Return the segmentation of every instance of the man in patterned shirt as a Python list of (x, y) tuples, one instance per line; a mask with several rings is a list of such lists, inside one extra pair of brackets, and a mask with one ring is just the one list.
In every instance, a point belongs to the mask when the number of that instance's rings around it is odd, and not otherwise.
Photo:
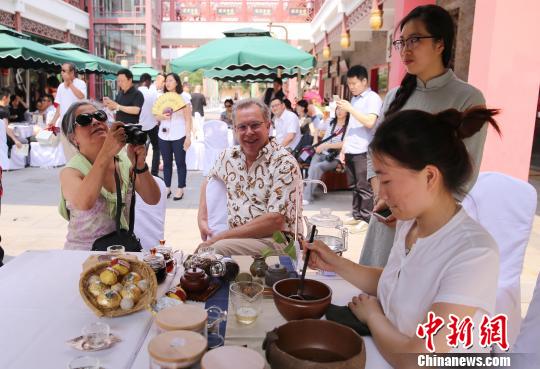
[[(224, 255), (259, 255), (263, 249), (270, 247), (280, 252), (283, 246), (275, 244), (272, 240), (272, 234), (276, 231), (282, 231), (291, 235), (295, 233), (296, 189), (302, 184), (299, 168), (293, 156), (273, 139), (269, 137), (271, 123), (269, 108), (257, 99), (246, 99), (236, 103), (232, 114), (234, 131), (239, 144), (222, 152), (208, 176), (221, 180), (225, 185), (227, 192), (228, 230), (215, 234), (209, 229), (206, 201), (206, 181), (202, 184), (198, 220), (199, 228), (204, 242), (198, 247), (211, 246), (218, 253)], [(301, 187), (298, 192), (299, 203), (298, 216), (298, 228), (301, 233), (302, 193)]]

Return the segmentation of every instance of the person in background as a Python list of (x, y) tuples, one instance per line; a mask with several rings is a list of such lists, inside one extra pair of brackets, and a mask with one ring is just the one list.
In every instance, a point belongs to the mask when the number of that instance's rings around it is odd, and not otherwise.
[[(64, 249), (90, 250), (95, 240), (115, 230), (116, 198), (115, 169), (121, 179), (122, 210), (120, 223), (124, 229), (128, 228), (130, 205), (132, 191), (136, 191), (145, 203), (152, 205), (157, 204), (160, 198), (160, 189), (149, 171), (146, 162), (146, 145), (127, 144), (127, 150), (122, 150), (126, 145), (126, 136), (122, 122), (116, 122), (109, 128), (105, 112), (98, 110), (90, 101), (80, 101), (73, 104), (66, 113), (62, 122), (62, 131), (73, 146), (77, 148), (77, 153), (60, 173), (61, 199), (59, 209), (60, 213), (69, 223)], [(137, 175), (133, 189), (130, 179), (134, 171)]]
[(283, 98), (283, 103), (284, 103), (287, 110), (292, 112), (296, 112), (295, 111), (292, 106), (292, 103), (289, 99), (285, 98), (284, 100)]
[(190, 94), (191, 89), (190, 84), (188, 82), (184, 82), (182, 85), (182, 88), (183, 96), (188, 96), (190, 101), (191, 101), (191, 92)]
[(6, 136), (8, 149), (8, 157), (12, 156), (11, 155), (11, 150), (14, 144), (17, 148), (22, 148), (22, 143), (15, 134), (13, 130), (9, 126), (9, 118), (10, 114), (9, 110), (10, 90), (6, 88), (0, 88), (0, 124), (4, 124), (6, 132)]
[(9, 108), (10, 116), (10, 122), (26, 122), (25, 113), (27, 112), (28, 108), (26, 104), (23, 100), (19, 95), (14, 94), (10, 96)]
[(190, 95), (182, 91), (182, 87), (179, 76), (174, 73), (169, 73), (166, 77), (164, 89), (164, 93), (175, 93), (180, 95), (186, 104), (185, 107), (177, 111), (164, 113), (156, 116), (160, 123), (158, 135), (160, 151), (163, 159), (164, 182), (167, 188), (167, 198), (171, 197), (173, 155), (176, 163), (178, 186), (173, 198), (174, 202), (183, 199), (186, 183), (187, 170), (186, 161), (186, 153), (191, 145), (191, 131), (192, 119), (190, 99)]
[[(282, 231), (294, 238), (296, 205), (298, 208), (298, 222), (302, 224), (301, 192), (298, 197), (300, 204), (296, 203), (296, 188), (301, 182), (300, 170), (294, 157), (278, 144), (274, 138), (269, 137), (271, 122), (268, 106), (258, 99), (239, 100), (235, 105), (233, 113), (234, 131), (239, 144), (223, 151), (201, 186), (198, 219), (199, 228), (203, 242), (198, 248), (212, 247), (216, 253), (223, 255), (260, 255), (262, 250), (269, 248), (281, 252), (283, 247), (272, 240), (272, 236), (275, 231)], [(208, 225), (208, 211), (206, 197), (206, 188), (208, 180), (213, 177), (224, 182), (227, 192), (228, 223), (229, 229), (214, 235)], [(252, 180), (247, 180), (248, 176), (253, 176)]]
[[(444, 8), (434, 5), (418, 6), (399, 22), (399, 37), (393, 42), (394, 48), (398, 51), (407, 71), (399, 87), (389, 91), (385, 98), (380, 114), (379, 121), (401, 110), (419, 109), (431, 113), (435, 113), (452, 108), (462, 111), (472, 107), (485, 105), (485, 100), (481, 92), (473, 86), (457, 78), (453, 71), (449, 68), (455, 36), (455, 27), (452, 16)], [(360, 261), (364, 265), (385, 266), (393, 243), (395, 218), (390, 215), (384, 222), (377, 219), (371, 219), (362, 250)], [(482, 159), (484, 145), (487, 133), (487, 125), (464, 141), (473, 163), (473, 173), (467, 186), (467, 190), (474, 186)], [(388, 207), (386, 202), (379, 197), (379, 179), (368, 160), (368, 178), (371, 182), (374, 194), (374, 211), (381, 211)]]
[(53, 98), (51, 95), (47, 94), (43, 96), (42, 96), (39, 101), (41, 103), (39, 109), (38, 108), (38, 113), (46, 116), (48, 113), (55, 110), (53, 103)]
[(224, 102), (225, 111), (222, 112), (220, 116), (220, 120), (226, 123), (227, 123), (229, 129), (233, 129), (233, 124), (232, 117), (233, 107), (234, 103), (232, 99), (226, 99)]
[(160, 73), (155, 77), (154, 83), (153, 81), (152, 85), (149, 88), (149, 90), (155, 93), (159, 97), (163, 92), (165, 78), (164, 74)]
[(201, 93), (202, 87), (201, 85), (195, 85), (194, 91), (191, 95), (191, 100), (193, 119), (193, 124), (192, 131), (195, 136), (198, 137), (202, 136), (202, 128), (204, 121), (204, 108), (206, 105), (206, 100), (205, 95)]
[[(74, 102), (87, 98), (87, 88), (86, 83), (77, 77), (77, 73), (75, 65), (71, 63), (64, 63), (61, 68), (61, 74), (63, 81), (57, 88), (56, 95), (54, 102), (57, 107), (56, 112), (50, 124), (50, 125), (59, 127), (66, 111)], [(64, 148), (65, 149), (68, 141), (63, 140)]]
[(282, 99), (276, 96), (271, 102), (270, 107), (274, 116), (274, 122), (276, 142), (285, 148), (291, 151), (294, 150), (300, 141), (301, 137), (299, 120), (296, 114), (286, 109), (286, 107)]
[(147, 133), (152, 149), (152, 154), (151, 175), (158, 176), (160, 160), (158, 133), (159, 128), (158, 123), (152, 112), (152, 108), (157, 98), (157, 94), (156, 90), (150, 88), (152, 83), (151, 76), (147, 73), (143, 73), (140, 77), (140, 83), (138, 89), (142, 94), (144, 98), (144, 102), (142, 106), (139, 120), (142, 125), (142, 130)]
[[(380, 178), (379, 196), (386, 201), (397, 220), (396, 235), (387, 264), (384, 268), (361, 265), (337, 255), (322, 242), (304, 243), (304, 250), (311, 250), (309, 264), (311, 268), (335, 272), (363, 292), (359, 296), (354, 296), (347, 306), (357, 319), (369, 328), (375, 347), (367, 347), (366, 355), (378, 363), (377, 369), (398, 368), (417, 368), (418, 353), (427, 353), (426, 341), (417, 334), (419, 324), (433, 327), (431, 314), (448, 322), (453, 314), (459, 323), (468, 317), (474, 327), (478, 327), (485, 316), (492, 317), (495, 312), (499, 267), (499, 250), (495, 241), (485, 229), (468, 215), (455, 197), (455, 193), (464, 193), (474, 172), (472, 161), (463, 141), (489, 125), (500, 131), (493, 117), (498, 110), (475, 108), (462, 113), (455, 109), (449, 109), (436, 114), (415, 110), (405, 110), (389, 116), (379, 126), (369, 148), (375, 171)], [(489, 353), (490, 347), (482, 347), (480, 340), (472, 339), (470, 347), (453, 349), (447, 339), (453, 330), (450, 324), (444, 324), (433, 332), (434, 353)], [(376, 360), (379, 354), (387, 361)]]
[(285, 99), (285, 95), (283, 91), (283, 83), (281, 78), (276, 77), (273, 81), (273, 87), (266, 90), (265, 93), (263, 101), (269, 107), (273, 99), (278, 98), (282, 100)]
[(120, 90), (114, 101), (107, 97), (103, 97), (103, 103), (111, 110), (116, 112), (116, 120), (123, 123), (134, 124), (138, 124), (140, 120), (141, 109), (144, 103), (144, 95), (133, 85), (133, 73), (128, 69), (121, 69), (117, 74), (117, 83)]
[(310, 134), (314, 137), (315, 131), (311, 119), (308, 115), (308, 105), (309, 105), (307, 101), (302, 99), (302, 100), (298, 101), (296, 107), (295, 111), (299, 119), (300, 128), (301, 134)]
[(336, 101), (337, 106), (350, 114), (350, 118), (341, 153), (340, 160), (345, 163), (350, 174), (354, 185), (353, 191), (352, 216), (345, 220), (345, 224), (354, 226), (351, 232), (356, 233), (366, 230), (373, 210), (373, 196), (371, 186), (367, 178), (367, 156), (368, 146), (373, 136), (376, 119), (380, 113), (382, 101), (378, 94), (369, 88), (367, 69), (359, 64), (350, 68), (347, 73), (347, 84), (353, 96), (350, 102), (343, 100)]
[[(311, 179), (320, 180), (322, 176), (325, 172), (332, 171), (336, 169), (339, 163), (338, 155), (342, 147), (347, 125), (349, 120), (350, 114), (341, 109), (337, 108), (335, 118), (330, 122), (323, 139), (329, 138), (333, 133), (335, 136), (326, 142), (316, 147), (316, 152), (311, 161), (309, 166), (307, 179)], [(303, 205), (309, 205), (314, 199), (315, 191), (317, 183), (306, 183), (304, 190)]]
[[(54, 103), (56, 108), (56, 112), (52, 119), (48, 124), (49, 128), (56, 127), (60, 127), (64, 115), (69, 108), (73, 103), (87, 98), (87, 87), (86, 83), (77, 77), (77, 73), (75, 65), (72, 63), (64, 63), (61, 68), (61, 74), (63, 82), (57, 87)], [(60, 139), (66, 160), (69, 160), (76, 152), (62, 132)], [(54, 82), (51, 78), (49, 82), (52, 89)]]

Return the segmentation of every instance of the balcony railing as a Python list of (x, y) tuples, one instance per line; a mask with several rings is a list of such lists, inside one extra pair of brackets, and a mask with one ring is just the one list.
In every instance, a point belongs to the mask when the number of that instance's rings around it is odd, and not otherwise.
[(192, 22), (196, 21), (207, 22), (278, 22), (296, 23), (310, 22), (321, 6), (324, 0), (298, 0), (294, 1), (272, 0), (240, 0), (236, 1), (230, 0), (194, 0), (190, 1), (174, 0), (162, 0), (162, 9), (163, 21), (183, 21)]
[(85, 8), (85, 0), (62, 0), (65, 2), (78, 8), (86, 11)]

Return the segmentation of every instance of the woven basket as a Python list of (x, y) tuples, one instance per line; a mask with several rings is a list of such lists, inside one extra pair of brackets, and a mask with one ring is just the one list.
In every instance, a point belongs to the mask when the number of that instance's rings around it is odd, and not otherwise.
[(98, 262), (85, 268), (81, 275), (79, 283), (79, 291), (84, 301), (93, 312), (99, 317), (105, 316), (108, 317), (115, 317), (127, 315), (145, 308), (155, 301), (157, 290), (157, 280), (154, 272), (146, 263), (127, 257), (126, 258), (118, 257), (130, 263), (131, 271), (140, 274), (142, 278), (148, 280), (148, 288), (143, 293), (141, 297), (131, 309), (125, 310), (119, 307), (112, 309), (105, 308), (99, 305), (96, 298), (87, 290), (88, 280), (93, 274), (97, 274), (110, 265), (109, 261)]

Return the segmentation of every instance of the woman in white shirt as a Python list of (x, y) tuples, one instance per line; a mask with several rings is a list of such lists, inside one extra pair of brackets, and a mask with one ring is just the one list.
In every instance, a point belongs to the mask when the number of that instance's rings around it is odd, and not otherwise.
[[(498, 111), (475, 107), (462, 113), (452, 108), (435, 115), (417, 110), (402, 111), (388, 117), (379, 127), (370, 145), (374, 168), (380, 180), (380, 197), (386, 201), (394, 217), (398, 220), (396, 234), (388, 262), (385, 269), (360, 265), (336, 255), (323, 243), (303, 244), (312, 251), (310, 267), (336, 272), (365, 293), (353, 298), (348, 306), (358, 319), (368, 325), (378, 350), (392, 367), (409, 367), (405, 361), (413, 356), (400, 354), (426, 352), (425, 341), (415, 335), (417, 326), (425, 322), (429, 311), (449, 322), (449, 314), (453, 314), (461, 320), (469, 315), (478, 329), (483, 314), (494, 314), (498, 271), (498, 249), (496, 243), (484, 229), (467, 215), (454, 196), (462, 192), (473, 171), (471, 161), (463, 140), (479, 131), (488, 122), (499, 132), (498, 126), (492, 117)], [(446, 324), (434, 337), (435, 351), (441, 353), (450, 351), (445, 338), (450, 332)], [(482, 351), (475, 336), (474, 345), (468, 352)]]
[(178, 186), (177, 190), (173, 198), (175, 201), (183, 199), (184, 191), (186, 184), (187, 169), (186, 162), (186, 152), (189, 148), (191, 144), (191, 134), (192, 120), (190, 100), (189, 94), (183, 92), (179, 76), (173, 73), (169, 73), (165, 78), (164, 92), (172, 92), (181, 95), (183, 99), (186, 103), (186, 107), (172, 113), (168, 112), (161, 115), (155, 115), (160, 122), (158, 137), (159, 137), (159, 147), (163, 160), (164, 180), (168, 191), (167, 198), (171, 196), (172, 167), (173, 153), (177, 168)]

